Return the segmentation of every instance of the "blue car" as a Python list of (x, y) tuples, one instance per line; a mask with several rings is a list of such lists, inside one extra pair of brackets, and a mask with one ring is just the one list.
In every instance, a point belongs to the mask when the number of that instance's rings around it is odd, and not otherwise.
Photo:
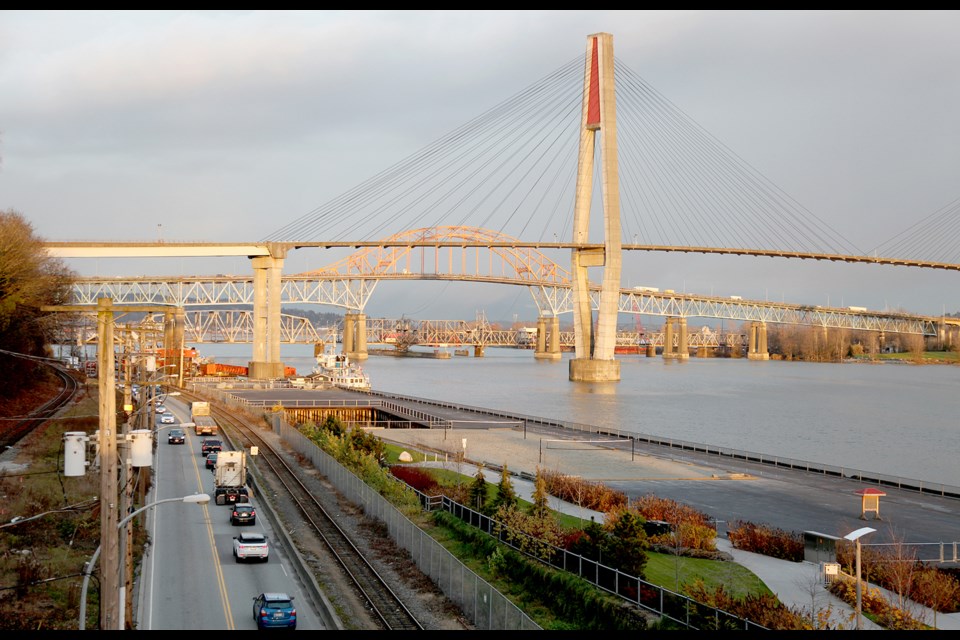
[(287, 628), (292, 630), (296, 629), (297, 619), (292, 597), (284, 593), (272, 592), (266, 592), (254, 597), (253, 616), (259, 629), (272, 628)]

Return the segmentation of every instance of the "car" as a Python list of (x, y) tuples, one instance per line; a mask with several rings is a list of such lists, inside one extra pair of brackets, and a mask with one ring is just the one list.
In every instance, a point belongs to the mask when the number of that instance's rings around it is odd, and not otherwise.
[(163, 424), (175, 424), (176, 420), (175, 416), (171, 413), (163, 413), (160, 418), (160, 422)]
[(218, 456), (218, 452), (212, 451), (206, 455), (206, 459), (205, 464), (206, 468), (212, 471), (215, 469), (216, 463)]
[(256, 521), (256, 511), (254, 505), (245, 502), (241, 502), (233, 505), (230, 517), (231, 525), (251, 524), (252, 526)]
[(259, 629), (270, 628), (287, 628), (292, 630), (296, 629), (297, 619), (296, 610), (293, 604), (294, 598), (285, 593), (275, 592), (265, 592), (253, 598), (253, 616)]
[(156, 405), (155, 409), (155, 413), (159, 414), (163, 414), (167, 412), (167, 408), (163, 405)]
[(211, 452), (216, 451), (218, 452), (222, 450), (222, 442), (218, 439), (213, 439), (207, 438), (202, 441), (201, 446), (201, 454), (205, 457)]
[(249, 533), (241, 533), (233, 538), (233, 554), (237, 563), (252, 559), (258, 559), (264, 562), (268, 562), (270, 549), (268, 540), (264, 534), (251, 532)]
[(185, 444), (185, 434), (182, 429), (176, 428), (178, 429), (171, 429), (168, 434), (168, 444)]

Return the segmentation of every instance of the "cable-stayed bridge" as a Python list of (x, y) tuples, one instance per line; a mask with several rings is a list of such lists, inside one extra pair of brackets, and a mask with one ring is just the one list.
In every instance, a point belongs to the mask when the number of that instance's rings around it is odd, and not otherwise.
[[(253, 277), (84, 280), (75, 286), (76, 304), (91, 305), (100, 297), (126, 303), (167, 304), (182, 311), (191, 305), (250, 305), (255, 336), (253, 361), (266, 378), (283, 369), (279, 359), (283, 304), (319, 304), (345, 307), (344, 350), (362, 358), (366, 351), (366, 305), (378, 283), (390, 280), (458, 280), (527, 286), (539, 311), (537, 355), (544, 358), (558, 355), (559, 315), (572, 314), (577, 356), (571, 364), (571, 379), (620, 379), (614, 356), (618, 315), (634, 313), (665, 317), (665, 330), (683, 343), (688, 317), (722, 318), (750, 323), (750, 353), (764, 358), (766, 322), (926, 335), (942, 333), (949, 320), (902, 314), (718, 298), (709, 296), (623, 289), (619, 278), (625, 251), (661, 251), (839, 261), (957, 270), (960, 250), (952, 240), (957, 208), (952, 205), (869, 252), (856, 248), (845, 235), (799, 204), (666, 99), (614, 55), (611, 34), (588, 35), (586, 52), (459, 128), (338, 197), (255, 243), (47, 243), (52, 254), (66, 257), (246, 255), (252, 259)], [(282, 274), (288, 252), (311, 247), (358, 250), (333, 265), (293, 275)], [(569, 250), (569, 269), (546, 257), (545, 250)]]

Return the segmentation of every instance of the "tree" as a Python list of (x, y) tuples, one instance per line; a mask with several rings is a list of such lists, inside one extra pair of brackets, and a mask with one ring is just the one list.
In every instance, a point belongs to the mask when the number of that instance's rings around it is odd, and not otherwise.
[(509, 472), (506, 463), (502, 468), (500, 481), (498, 485), (497, 492), (492, 505), (492, 510), (496, 510), (503, 506), (510, 508), (514, 508), (517, 504), (518, 499), (515, 491), (513, 487)]
[(474, 479), (470, 487), (469, 494), (470, 506), (479, 512), (483, 512), (487, 502), (487, 485), (483, 471), (483, 465), (479, 464)]
[[(61, 305), (69, 300), (70, 286), (75, 276), (61, 261), (50, 257), (43, 248), (41, 239), (35, 236), (31, 225), (15, 210), (0, 211), (0, 350), (40, 357), (48, 356), (46, 346), (53, 341), (54, 331), (64, 319), (62, 313), (41, 311), (41, 307)], [(0, 352), (0, 379), (5, 381), (0, 387), (0, 397), (14, 397), (35, 381), (33, 374), (36, 362)]]
[(600, 551), (603, 547), (607, 538), (609, 535), (602, 525), (596, 522), (592, 516), (589, 523), (584, 528), (581, 536), (574, 541), (570, 546), (571, 552), (592, 560), (600, 561)]
[(613, 522), (608, 525), (610, 535), (604, 540), (602, 551), (605, 563), (633, 576), (643, 578), (647, 559), (646, 550), (648, 546), (647, 538), (644, 528), (645, 518), (627, 509), (623, 509), (618, 515)]
[(541, 518), (549, 515), (549, 508), (547, 487), (545, 478), (541, 468), (537, 466), (536, 473), (533, 500), (533, 504), (531, 509), (531, 513), (534, 517)]

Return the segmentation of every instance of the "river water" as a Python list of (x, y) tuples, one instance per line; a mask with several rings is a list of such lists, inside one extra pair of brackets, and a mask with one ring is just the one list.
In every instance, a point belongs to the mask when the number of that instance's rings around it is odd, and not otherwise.
[[(635, 355), (620, 355), (621, 381), (612, 383), (575, 383), (568, 380), (569, 352), (559, 361), (535, 361), (532, 351), (490, 347), (482, 358), (452, 356), (448, 359), (404, 358), (371, 355), (363, 364), (375, 390), (582, 423), (900, 477), (960, 487), (960, 367), (947, 365), (768, 362), (723, 358), (693, 358), (681, 361)], [(198, 351), (220, 363), (246, 365), (252, 354), (251, 345), (198, 344)], [(282, 345), (281, 356), (287, 366), (295, 366), (300, 375), (308, 374), (314, 365), (312, 345)]]

